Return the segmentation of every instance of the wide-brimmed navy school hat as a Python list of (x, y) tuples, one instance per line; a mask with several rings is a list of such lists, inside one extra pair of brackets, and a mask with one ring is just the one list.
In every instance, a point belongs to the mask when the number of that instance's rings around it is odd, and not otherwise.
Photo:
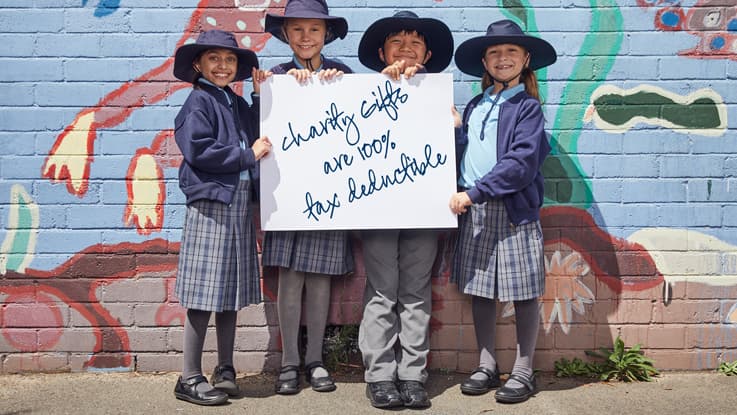
[(424, 66), (429, 73), (441, 72), (449, 65), (453, 55), (454, 40), (450, 29), (442, 21), (431, 18), (420, 18), (412, 11), (399, 11), (391, 17), (379, 19), (368, 27), (359, 44), (358, 54), (360, 62), (365, 66), (380, 73), (386, 67), (386, 63), (380, 59), (378, 50), (384, 48), (384, 43), (389, 34), (405, 31), (416, 31), (424, 36), (427, 48), (431, 53), (431, 57)]
[(258, 60), (256, 55), (253, 51), (239, 47), (234, 35), (232, 33), (216, 29), (201, 32), (195, 43), (186, 44), (178, 48), (175, 54), (175, 59), (173, 73), (179, 79), (188, 82), (194, 82), (197, 75), (196, 71), (193, 67), (193, 62), (196, 57), (206, 50), (213, 49), (227, 49), (235, 53), (238, 59), (238, 65), (236, 75), (234, 81), (240, 81), (251, 77), (252, 69), (258, 67)]
[(482, 77), (486, 70), (483, 65), (482, 60), (484, 53), (489, 46), (501, 44), (514, 44), (525, 48), (530, 54), (529, 68), (533, 71), (553, 64), (557, 59), (557, 54), (552, 45), (543, 39), (525, 34), (517, 24), (510, 20), (502, 20), (491, 23), (488, 27), (486, 35), (469, 39), (460, 44), (455, 53), (455, 62), (458, 69), (467, 74), (475, 76)]
[(265, 31), (270, 33), (283, 42), (288, 43), (283, 31), (283, 26), (286, 19), (293, 18), (318, 19), (325, 20), (328, 29), (324, 44), (327, 44), (338, 38), (343, 39), (347, 35), (348, 29), (348, 24), (345, 18), (329, 15), (327, 4), (325, 0), (289, 0), (286, 5), (284, 15), (267, 14), (265, 20)]

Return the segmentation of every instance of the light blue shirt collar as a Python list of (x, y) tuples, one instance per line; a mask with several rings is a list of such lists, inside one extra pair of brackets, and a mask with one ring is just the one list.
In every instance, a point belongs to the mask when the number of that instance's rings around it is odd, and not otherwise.
[(209, 85), (216, 88), (224, 93), (228, 102), (228, 105), (232, 105), (231, 97), (229, 95), (226, 90), (216, 85), (210, 81), (203, 77), (200, 77), (198, 81), (201, 83)]

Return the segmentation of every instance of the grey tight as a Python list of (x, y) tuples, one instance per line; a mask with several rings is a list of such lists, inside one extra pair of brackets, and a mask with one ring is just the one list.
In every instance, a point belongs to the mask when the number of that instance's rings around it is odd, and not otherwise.
[[(533, 373), (533, 360), (539, 326), (539, 306), (537, 298), (528, 300), (514, 301), (517, 343), (517, 353), (512, 373), (520, 374), (528, 379)], [(472, 296), (472, 310), (478, 346), (480, 353), (480, 361), (479, 366), (494, 370), (496, 366), (495, 345), (496, 317), (496, 300), (477, 296)], [(482, 379), (486, 376), (481, 373), (476, 373), (473, 377)], [(510, 383), (510, 387), (518, 387), (515, 385)]]
[[(201, 362), (204, 343), (211, 312), (188, 308), (184, 328), (184, 345), (183, 349), (184, 359), (182, 377), (186, 379), (202, 374), (202, 367)], [(218, 363), (232, 365), (237, 313), (236, 311), (225, 311), (215, 313), (218, 356)]]

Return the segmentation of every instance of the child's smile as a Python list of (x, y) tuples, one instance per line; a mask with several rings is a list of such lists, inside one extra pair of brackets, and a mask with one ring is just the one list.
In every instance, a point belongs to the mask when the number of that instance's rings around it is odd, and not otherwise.
[(485, 68), (494, 79), (509, 82), (509, 86), (513, 86), (519, 83), (519, 75), (529, 62), (529, 55), (525, 49), (517, 45), (511, 44), (500, 44), (488, 47), (482, 59), (482, 62)]
[[(316, 68), (320, 63), (319, 56), (324, 45), (327, 29), (325, 21), (321, 19), (295, 19), (288, 19), (285, 25), (285, 34), (290, 47), (300, 62), (303, 66)], [(305, 64), (310, 61), (310, 65)], [(314, 57), (318, 60), (313, 61)]]
[(211, 49), (204, 52), (194, 63), (195, 69), (202, 73), (203, 77), (217, 86), (223, 88), (230, 84), (234, 80), (237, 73), (238, 59), (235, 53), (227, 49)]
[(426, 63), (430, 59), (431, 52), (427, 50), (426, 44), (424, 38), (416, 32), (408, 32), (404, 31), (390, 36), (385, 40), (383, 48), (379, 50), (380, 57), (387, 65), (391, 65), (396, 62), (402, 60), (409, 66)]

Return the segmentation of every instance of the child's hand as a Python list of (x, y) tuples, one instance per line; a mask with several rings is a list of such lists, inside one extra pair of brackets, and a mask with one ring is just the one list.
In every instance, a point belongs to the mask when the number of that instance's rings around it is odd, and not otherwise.
[(395, 81), (399, 81), (401, 77), (405, 70), (405, 60), (398, 60), (392, 64), (387, 66), (383, 69), (381, 73), (387, 75)]
[(253, 92), (256, 94), (260, 94), (260, 84), (274, 74), (271, 71), (254, 68), (253, 67), (252, 72)]
[(418, 63), (410, 66), (407, 66), (404, 70), (404, 75), (406, 79), (409, 79), (413, 77), (419, 70), (424, 68), (424, 66)]
[(454, 126), (455, 128), (459, 128), (461, 126), (462, 122), (461, 116), (456, 107), (454, 105), (450, 107), (452, 108), (451, 109), (454, 122)]
[(466, 212), (468, 206), (472, 206), (472, 201), (466, 192), (457, 192), (451, 196), (449, 206), (452, 212), (457, 215)]
[(313, 72), (307, 69), (299, 69), (293, 68), (288, 71), (287, 74), (290, 75), (294, 76), (299, 83), (302, 84), (306, 83), (309, 79), (311, 79)]
[(262, 136), (254, 142), (251, 148), (253, 150), (256, 160), (259, 160), (265, 156), (271, 151), (272, 145), (270, 141), (267, 136)]
[(329, 81), (335, 78), (341, 77), (344, 73), (343, 71), (333, 68), (329, 69), (325, 69), (321, 70), (317, 73), (318, 79), (323, 80)]

